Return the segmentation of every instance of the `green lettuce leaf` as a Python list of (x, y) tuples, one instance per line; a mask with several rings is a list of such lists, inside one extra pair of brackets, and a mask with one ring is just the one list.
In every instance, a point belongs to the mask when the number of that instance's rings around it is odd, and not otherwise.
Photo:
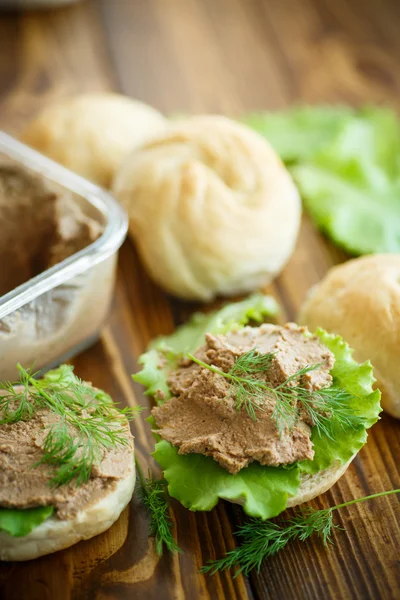
[(357, 185), (352, 185), (349, 179), (344, 179), (325, 169), (309, 165), (295, 167), (292, 172), (309, 213), (318, 227), (339, 246), (351, 254), (356, 255), (375, 253), (400, 253), (400, 187), (399, 183), (386, 185), (386, 189), (380, 191), (369, 189), (364, 190)]
[(54, 511), (54, 507), (50, 506), (41, 507), (26, 509), (16, 509), (0, 508), (0, 531), (3, 531), (12, 536), (21, 537), (28, 535), (33, 530), (50, 517)]
[(285, 163), (296, 163), (312, 158), (332, 140), (352, 114), (352, 110), (346, 107), (314, 106), (292, 108), (284, 111), (270, 112), (260, 112), (246, 115), (241, 119), (244, 123), (264, 136), (268, 140)]
[(365, 443), (367, 439), (367, 429), (373, 425), (378, 419), (381, 411), (380, 400), (380, 390), (373, 390), (372, 385), (374, 381), (372, 364), (368, 361), (362, 364), (357, 363), (352, 357), (353, 351), (341, 337), (326, 333), (323, 329), (319, 329), (316, 333), (324, 344), (335, 354), (335, 365), (331, 372), (334, 384), (350, 392), (353, 396), (352, 405), (355, 413), (363, 417), (363, 425), (353, 428), (342, 429), (332, 418), (332, 439), (324, 435), (319, 435), (315, 427), (313, 428), (311, 437), (314, 447), (314, 459), (303, 461), (298, 465), (301, 471), (311, 474), (327, 468), (336, 461), (340, 464), (347, 462)]
[(353, 255), (359, 255), (379, 252), (400, 253), (400, 124), (395, 112), (385, 108), (369, 107), (356, 111), (346, 108), (317, 106), (291, 109), (286, 111), (261, 113), (244, 117), (243, 121), (267, 138), (290, 169), (301, 194), (306, 208), (317, 226), (337, 244)]
[(264, 467), (257, 463), (253, 463), (235, 475), (229, 473), (221, 467), (212, 459), (199, 454), (179, 455), (177, 449), (163, 439), (157, 443), (153, 456), (164, 471), (164, 476), (168, 483), (168, 491), (171, 496), (178, 499), (185, 507), (193, 511), (207, 511), (212, 509), (218, 502), (220, 498), (238, 502), (243, 505), (245, 512), (249, 515), (263, 519), (267, 519), (277, 515), (286, 508), (288, 496), (296, 493), (300, 480), (300, 472), (298, 468), (284, 468)]
[[(333, 421), (332, 427), (334, 442), (327, 436), (319, 435), (314, 427), (312, 434), (315, 453), (314, 461), (303, 461), (287, 467), (265, 467), (255, 462), (235, 475), (228, 473), (211, 458), (196, 454), (179, 455), (177, 449), (164, 440), (158, 440), (153, 455), (162, 468), (168, 485), (169, 494), (191, 510), (211, 510), (220, 498), (240, 502), (248, 515), (265, 519), (275, 516), (285, 509), (289, 495), (295, 495), (299, 485), (301, 473), (314, 473), (328, 467), (334, 462), (344, 464), (363, 446), (367, 436), (366, 430), (377, 420), (381, 409), (379, 404), (380, 392), (372, 389), (374, 380), (370, 363), (358, 364), (351, 357), (352, 351), (340, 337), (328, 334), (321, 329), (316, 333), (335, 355), (336, 361), (332, 372), (334, 383), (350, 392), (354, 397), (353, 401), (354, 409), (364, 420), (357, 428), (343, 429)], [(173, 359), (187, 352), (193, 352), (202, 344), (205, 332), (222, 333), (230, 329), (241, 327), (249, 318), (260, 321), (266, 312), (260, 311), (260, 299), (257, 295), (253, 300), (255, 304), (252, 310), (250, 300), (230, 305), (210, 315), (197, 315), (186, 325), (170, 336), (158, 339), (142, 361), (145, 369), (135, 378), (148, 386), (147, 391), (168, 390), (166, 379), (176, 363)], [(233, 318), (234, 314), (239, 321), (235, 324)], [(164, 360), (165, 353), (169, 354), (169, 358)]]
[(308, 211), (315, 222), (332, 240), (352, 254), (356, 255), (380, 252), (400, 253), (400, 129), (398, 121), (393, 112), (382, 109), (367, 109), (347, 123), (333, 141), (310, 161), (292, 168), (292, 172)]
[(142, 367), (141, 371), (133, 375), (133, 379), (146, 387), (145, 394), (158, 398), (157, 394), (161, 393), (163, 398), (166, 399), (170, 397), (170, 394), (167, 382), (168, 375), (172, 368), (174, 357), (170, 354), (170, 360), (164, 356), (156, 349), (150, 349), (140, 357), (138, 362)]
[(197, 313), (192, 316), (187, 323), (177, 328), (175, 332), (168, 336), (159, 337), (150, 344), (149, 350), (140, 357), (138, 362), (143, 369), (132, 378), (146, 387), (145, 395), (156, 396), (157, 392), (161, 392), (164, 400), (170, 397), (167, 381), (168, 374), (175, 368), (178, 359), (183, 355), (194, 351), (204, 343), (204, 337), (207, 332), (212, 332), (216, 334), (224, 334), (231, 330), (245, 325), (251, 321), (259, 323), (263, 322), (265, 318), (274, 318), (279, 312), (278, 304), (272, 297), (259, 294), (255, 294), (242, 301), (228, 304), (220, 309), (209, 313)]

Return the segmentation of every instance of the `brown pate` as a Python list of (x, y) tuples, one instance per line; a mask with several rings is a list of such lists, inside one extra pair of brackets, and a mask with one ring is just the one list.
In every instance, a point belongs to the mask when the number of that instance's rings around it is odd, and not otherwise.
[(0, 288), (0, 296), (6, 293), (87, 246), (98, 238), (103, 230), (96, 221), (87, 217), (68, 195), (57, 194), (49, 188), (45, 180), (16, 165), (6, 163), (0, 165), (0, 221), (3, 225), (0, 240), (0, 259), (1, 265)]
[[(254, 461), (270, 466), (287, 465), (300, 460), (313, 459), (314, 453), (310, 437), (312, 422), (307, 414), (300, 412), (300, 418), (294, 427), (279, 433), (272, 415), (275, 404), (274, 396), (266, 391), (262, 410), (257, 410), (257, 421), (253, 420), (243, 407), (238, 411), (230, 394), (230, 383), (226, 378), (194, 363), (188, 359), (184, 359), (177, 370), (172, 373), (167, 381), (173, 397), (160, 406), (153, 408), (152, 412), (157, 426), (157, 434), (178, 448), (180, 454), (199, 453), (211, 457), (230, 473), (235, 474)], [(226, 372), (230, 370), (237, 358), (255, 347), (260, 354), (275, 353), (271, 368), (260, 377), (271, 386), (275, 387), (307, 365), (322, 364), (319, 368), (304, 375), (298, 383), (311, 390), (315, 390), (332, 385), (332, 378), (329, 372), (334, 366), (334, 355), (314, 336), (305, 335), (308, 329), (292, 324), (281, 326), (265, 324), (258, 328), (246, 327), (238, 331), (223, 335), (206, 334), (206, 343), (194, 354), (197, 358)]]
[(0, 507), (19, 509), (50, 505), (55, 507), (57, 517), (61, 519), (71, 519), (80, 511), (97, 502), (114, 490), (119, 480), (125, 478), (133, 468), (133, 438), (127, 422), (124, 434), (128, 442), (125, 446), (119, 445), (114, 449), (103, 450), (101, 463), (93, 467), (91, 477), (87, 483), (77, 486), (75, 481), (57, 488), (51, 487), (50, 482), (55, 473), (56, 467), (46, 464), (35, 466), (43, 455), (42, 448), (47, 430), (61, 418), (47, 409), (38, 411), (30, 421), (21, 421), (11, 425), (0, 425)]

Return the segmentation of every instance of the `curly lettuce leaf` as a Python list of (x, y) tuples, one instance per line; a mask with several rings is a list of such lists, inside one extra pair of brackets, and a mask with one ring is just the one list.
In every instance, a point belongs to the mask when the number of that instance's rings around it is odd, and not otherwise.
[(16, 509), (0, 508), (0, 530), (14, 537), (22, 537), (27, 535), (50, 517), (54, 511), (54, 507), (50, 506), (41, 507), (26, 509)]
[(241, 121), (265, 137), (271, 144), (284, 162), (290, 164), (310, 159), (322, 149), (332, 140), (352, 114), (352, 110), (346, 107), (324, 106), (306, 106), (292, 108), (288, 110), (273, 112), (261, 112), (245, 115)]
[(341, 107), (316, 107), (293, 108), (278, 113), (268, 112), (245, 116), (242, 120), (267, 138), (290, 169), (301, 194), (306, 208), (317, 226), (338, 245), (354, 255), (382, 252), (400, 253), (400, 125), (395, 112), (386, 108), (368, 107), (357, 111)]
[(199, 454), (179, 455), (177, 449), (163, 439), (157, 443), (153, 456), (164, 471), (164, 476), (168, 483), (168, 491), (171, 496), (178, 499), (186, 507), (193, 511), (209, 511), (217, 504), (220, 498), (229, 500), (243, 504), (244, 511), (249, 515), (263, 519), (267, 519), (277, 515), (286, 508), (288, 496), (296, 493), (300, 480), (300, 473), (298, 468), (284, 468), (264, 467), (257, 463), (253, 463), (235, 475), (231, 474), (218, 465), (214, 460)]
[(344, 179), (325, 169), (310, 165), (305, 165), (293, 168), (293, 175), (302, 195), (305, 204), (316, 225), (334, 242), (352, 255), (359, 255), (375, 253), (400, 253), (400, 183), (387, 185), (385, 190), (362, 189), (360, 186), (352, 184), (348, 178)]
[(400, 127), (395, 114), (391, 111), (383, 109), (367, 109), (347, 123), (338, 136), (311, 161), (294, 167), (292, 173), (301, 193), (305, 206), (318, 227), (322, 230), (336, 243), (354, 255), (382, 252), (400, 253)]
[(218, 310), (208, 313), (197, 313), (192, 316), (187, 323), (177, 328), (173, 334), (157, 338), (150, 345), (149, 350), (140, 357), (138, 362), (143, 369), (132, 378), (146, 387), (145, 394), (166, 400), (171, 396), (166, 382), (168, 375), (176, 366), (177, 360), (184, 354), (193, 352), (204, 343), (204, 337), (207, 332), (211, 332), (215, 334), (224, 334), (233, 329), (242, 327), (251, 321), (259, 323), (263, 322), (265, 318), (274, 318), (279, 312), (278, 304), (272, 297), (259, 294), (255, 294), (242, 301), (228, 304)]
[(177, 328), (173, 334), (158, 338), (151, 344), (151, 348), (166, 350), (179, 355), (192, 352), (201, 346), (204, 342), (204, 337), (207, 332), (212, 332), (216, 334), (224, 334), (233, 329), (246, 325), (249, 321), (262, 322), (267, 317), (271, 318), (276, 316), (279, 310), (277, 302), (272, 297), (261, 294), (255, 294), (242, 301), (227, 304), (220, 309), (209, 313), (196, 313), (183, 325)]
[(140, 356), (138, 362), (142, 367), (141, 371), (132, 376), (135, 381), (145, 386), (145, 395), (148, 395), (157, 398), (160, 393), (164, 399), (169, 398), (170, 394), (167, 382), (168, 375), (172, 368), (172, 356), (170, 361), (162, 356), (158, 350), (154, 349), (150, 349), (145, 353)]
[(342, 465), (346, 463), (352, 456), (360, 450), (367, 440), (367, 429), (373, 425), (378, 419), (381, 411), (380, 400), (380, 390), (373, 390), (372, 385), (374, 381), (372, 364), (368, 361), (362, 364), (357, 363), (352, 357), (353, 351), (342, 338), (319, 329), (316, 333), (324, 344), (335, 354), (335, 365), (331, 372), (334, 384), (350, 392), (354, 396), (351, 403), (355, 413), (363, 417), (363, 424), (356, 427), (344, 429), (332, 418), (332, 439), (320, 433), (313, 427), (311, 439), (314, 446), (314, 459), (299, 462), (300, 471), (312, 474), (327, 468), (335, 462)]

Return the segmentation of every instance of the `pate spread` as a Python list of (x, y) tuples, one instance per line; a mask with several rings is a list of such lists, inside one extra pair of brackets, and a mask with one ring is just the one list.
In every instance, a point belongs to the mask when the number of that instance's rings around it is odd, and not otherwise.
[[(152, 412), (157, 426), (157, 434), (178, 448), (181, 454), (200, 453), (211, 457), (230, 473), (236, 473), (253, 461), (272, 466), (285, 465), (304, 459), (312, 459), (314, 454), (310, 437), (312, 423), (308, 415), (301, 411), (296, 425), (279, 432), (273, 414), (275, 403), (275, 395), (266, 391), (262, 409), (256, 409), (256, 421), (243, 408), (237, 411), (229, 380), (185, 358), (177, 370), (170, 374), (168, 382), (173, 397), (162, 405), (154, 408)], [(194, 354), (197, 358), (225, 372), (229, 371), (237, 358), (255, 347), (259, 354), (274, 353), (271, 368), (259, 375), (271, 387), (277, 386), (306, 366), (321, 365), (316, 369), (304, 374), (297, 383), (310, 390), (315, 390), (330, 386), (333, 382), (329, 372), (334, 364), (334, 355), (314, 336), (307, 336), (305, 328), (290, 323), (283, 327), (270, 324), (265, 324), (258, 328), (247, 327), (224, 336), (207, 334), (206, 343)]]
[(22, 421), (9, 425), (0, 425), (0, 507), (20, 509), (41, 506), (54, 506), (58, 519), (72, 519), (78, 512), (97, 502), (103, 497), (113, 491), (118, 481), (126, 476), (133, 468), (133, 440), (128, 423), (124, 435), (128, 441), (126, 445), (104, 450), (101, 462), (93, 467), (90, 480), (78, 487), (75, 481), (59, 487), (51, 487), (50, 483), (57, 467), (47, 464), (37, 465), (43, 455), (42, 447), (49, 428), (61, 418), (46, 408), (37, 412), (35, 416), (28, 421)]
[(67, 195), (58, 195), (48, 188), (44, 179), (32, 174), (18, 166), (0, 163), (0, 221), (3, 225), (0, 240), (1, 278), (0, 279), (0, 296), (12, 290), (16, 287), (87, 246), (98, 238), (102, 229), (96, 221), (87, 217)]

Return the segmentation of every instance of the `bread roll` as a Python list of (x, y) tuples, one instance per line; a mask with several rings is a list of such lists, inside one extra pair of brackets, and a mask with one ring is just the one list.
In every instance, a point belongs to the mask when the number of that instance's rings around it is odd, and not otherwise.
[(354, 349), (354, 358), (359, 362), (371, 360), (377, 380), (376, 384), (382, 392), (382, 408), (394, 417), (400, 418), (400, 373), (399, 362), (400, 340), (400, 255), (383, 254), (364, 257), (352, 260), (331, 269), (322, 281), (313, 288), (300, 313), (299, 323), (307, 325), (312, 331), (319, 326), (327, 330), (341, 335)]
[(252, 290), (267, 283), (279, 273), (292, 253), (299, 228), (301, 209), (299, 194), (290, 176), (274, 151), (265, 139), (245, 126), (221, 116), (199, 116), (173, 123), (168, 130), (132, 153), (124, 162), (113, 185), (114, 193), (128, 211), (130, 218), (130, 231), (135, 239), (142, 258), (154, 280), (172, 294), (186, 299), (207, 301), (218, 295), (231, 295)]
[(0, 531), (0, 560), (9, 561), (23, 561), (37, 558), (69, 547), (82, 540), (89, 539), (105, 531), (111, 527), (131, 500), (135, 484), (135, 466), (132, 458), (132, 469), (126, 473), (125, 477), (119, 480), (115, 488), (95, 504), (89, 505), (87, 509), (79, 512), (74, 518), (66, 520), (59, 520), (55, 515), (49, 518), (24, 537), (15, 537)]
[(30, 123), (21, 138), (24, 142), (81, 175), (104, 187), (109, 187), (116, 171), (119, 167), (122, 160), (130, 151), (154, 135), (164, 130), (167, 121), (158, 111), (142, 103), (121, 95), (110, 93), (92, 93), (64, 99), (46, 107), (41, 114)]

